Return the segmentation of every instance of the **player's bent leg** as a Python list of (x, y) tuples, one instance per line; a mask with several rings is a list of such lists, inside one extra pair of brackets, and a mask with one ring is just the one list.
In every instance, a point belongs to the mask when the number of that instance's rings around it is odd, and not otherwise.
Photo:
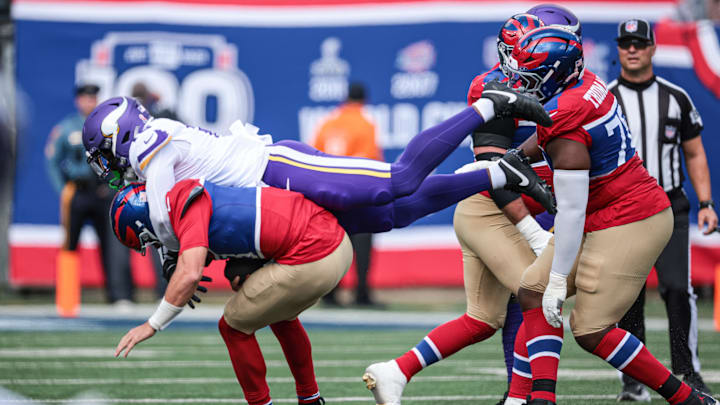
[(265, 362), (254, 333), (247, 334), (235, 329), (228, 325), (223, 316), (218, 325), (220, 333), (227, 347), (233, 368), (237, 379), (243, 391), (246, 401), (251, 405), (263, 405), (271, 402), (269, 388), (266, 381), (266, 367)]
[(311, 200), (326, 208), (337, 211), (343, 211), (362, 206), (387, 204), (394, 199), (390, 183), (391, 173), (390, 164), (370, 159), (329, 155), (300, 142), (287, 140), (278, 142), (266, 148), (269, 154), (268, 161), (262, 179), (267, 185), (299, 192)]
[(484, 123), (483, 118), (473, 108), (469, 107), (445, 121), (421, 132), (412, 138), (402, 153), (391, 166), (392, 175), (391, 182), (393, 195), (397, 197), (407, 195), (415, 191), (423, 180), (461, 143), (463, 139), (477, 127)]
[(577, 289), (576, 303), (571, 318), (571, 327), (578, 343), (586, 350), (605, 360), (614, 367), (641, 382), (659, 393), (671, 404), (687, 403), (689, 398), (697, 399), (691, 388), (674, 377), (647, 349), (638, 338), (614, 325), (633, 304), (653, 264), (669, 239), (672, 229), (672, 214), (669, 208), (643, 220), (587, 234), (580, 257), (575, 282)]
[[(529, 404), (554, 404), (556, 400), (556, 387), (558, 367), (563, 340), (563, 327), (554, 327), (547, 322), (542, 310), (542, 295), (548, 282), (554, 251), (554, 240), (550, 240), (543, 252), (523, 274), (518, 293), (518, 298), (523, 309), (523, 316), (527, 342), (528, 356), (532, 373), (532, 385)], [(568, 296), (572, 296), (575, 292), (574, 285), (575, 267), (568, 277)]]
[(395, 228), (402, 228), (409, 225), (420, 218), (448, 207), (474, 194), (488, 189), (491, 185), (487, 171), (449, 175), (436, 175), (428, 177), (414, 193), (408, 196), (401, 197), (390, 203), (379, 206), (368, 206), (356, 208), (348, 211), (334, 211), (334, 215), (338, 218), (340, 224), (348, 234), (385, 232)]
[(270, 325), (272, 331), (278, 340), (282, 348), (285, 357), (295, 380), (297, 397), (298, 396), (298, 404), (312, 404), (320, 398), (319, 388), (315, 377), (312, 354), (311, 342), (301, 322), (297, 319), (277, 322)]
[[(467, 252), (471, 252), (482, 261), (492, 275), (500, 284), (500, 289), (506, 289), (513, 293), (517, 293), (523, 273), (534, 261), (536, 257), (532, 249), (520, 232), (508, 219), (497, 206), (493, 200), (486, 196), (477, 194), (470, 197), (460, 202), (455, 211), (453, 222), (456, 235), (463, 249), (463, 259), (468, 258)], [(507, 296), (503, 296), (502, 302), (498, 301), (495, 305), (501, 305), (504, 314), (507, 303)], [(502, 322), (496, 326), (502, 327)]]
[(251, 333), (265, 326), (281, 321), (294, 319), (303, 311), (316, 303), (321, 297), (334, 288), (347, 271), (352, 261), (353, 252), (348, 236), (344, 235), (342, 241), (334, 251), (323, 258), (314, 262), (296, 265), (287, 265), (274, 262), (265, 265), (248, 276), (237, 293), (232, 296), (225, 306), (224, 317), (228, 324), (235, 329), (247, 333)]

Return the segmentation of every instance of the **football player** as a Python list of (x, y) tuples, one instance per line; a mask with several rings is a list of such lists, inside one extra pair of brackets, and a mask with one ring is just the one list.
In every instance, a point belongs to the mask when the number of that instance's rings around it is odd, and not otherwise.
[[(168, 249), (178, 250), (178, 242), (171, 231), (169, 218), (164, 207), (166, 194), (178, 180), (189, 178), (203, 178), (221, 185), (236, 186), (253, 186), (260, 183), (301, 192), (310, 199), (327, 208), (337, 211), (344, 211), (360, 206), (387, 204), (398, 197), (410, 194), (417, 189), (424, 178), (474, 129), (498, 116), (517, 116), (549, 125), (550, 119), (540, 105), (531, 98), (519, 94), (499, 84), (493, 91), (485, 92), (480, 100), (444, 122), (415, 136), (395, 162), (387, 163), (366, 159), (326, 155), (297, 141), (283, 141), (273, 144), (270, 135), (257, 136), (257, 128), (237, 122), (231, 128), (232, 136), (219, 136), (212, 132), (167, 119), (153, 119), (143, 107), (132, 98), (116, 97), (101, 103), (88, 117), (83, 128), (82, 139), (88, 155), (88, 161), (101, 177), (110, 178), (113, 173), (126, 173), (130, 167), (138, 178), (146, 182), (152, 222), (157, 235)], [(542, 198), (545, 190), (538, 184), (536, 198)], [(501, 174), (491, 180), (499, 185), (505, 176)], [(499, 167), (490, 168), (497, 173)]]
[(522, 276), (518, 297), (523, 310), (524, 321), (517, 335), (515, 349), (519, 356), (528, 360), (513, 377), (511, 385), (522, 382), (518, 375), (532, 376), (531, 392), (510, 391), (520, 397), (530, 393), (528, 404), (539, 405), (554, 404), (558, 362), (563, 341), (562, 305), (568, 296), (577, 295), (570, 319), (570, 327), (577, 343), (586, 350), (656, 391), (671, 404), (696, 405), (719, 404), (713, 398), (694, 390), (671, 374), (636, 337), (615, 325), (635, 300), (653, 264), (670, 237), (673, 219), (666, 195), (644, 168), (634, 149), (628, 128), (617, 101), (600, 78), (585, 68), (581, 39), (570, 31), (554, 27), (541, 27), (523, 36), (513, 50), (508, 64), (512, 83), (517, 83), (525, 93), (535, 95), (555, 121), (550, 128), (538, 127), (536, 140), (532, 138), (521, 147), (531, 156), (543, 153), (553, 169), (553, 180), (558, 209), (553, 240)]
[[(258, 265), (246, 280), (230, 275), (233, 289), (239, 292), (228, 304), (219, 326), (228, 348), (237, 377), (250, 404), (268, 404), (269, 392), (265, 381), (264, 362), (254, 337), (254, 331), (269, 324), (280, 342), (297, 383), (297, 392), (300, 403), (321, 403), (313, 373), (310, 343), (296, 316), (333, 288), (346, 272), (352, 259), (352, 251), (346, 233), (375, 233), (407, 225), (423, 213), (433, 212), (454, 203), (447, 191), (447, 183), (465, 183), (457, 188), (465, 197), (478, 192), (480, 185), (466, 174), (430, 176), (415, 193), (382, 206), (363, 207), (333, 215), (295, 192), (269, 187), (246, 188), (221, 186), (189, 179), (178, 182), (165, 197), (173, 233), (181, 243), (175, 271), (166, 275), (169, 283), (164, 299), (148, 322), (130, 331), (118, 344), (116, 356), (124, 351), (126, 356), (135, 345), (163, 329), (178, 315), (201, 281), (206, 259), (251, 258), (274, 262)], [(141, 252), (149, 245), (160, 246), (152, 224), (145, 184), (135, 183), (124, 188), (116, 195), (110, 212), (113, 230), (122, 243)], [(510, 151), (503, 158), (531, 182), (541, 181), (515, 151)]]
[[(399, 404), (405, 386), (412, 377), (424, 368), (449, 356), (467, 346), (488, 339), (499, 328), (503, 327), (503, 342), (509, 381), (512, 373), (514, 337), (522, 321), (520, 306), (510, 294), (517, 292), (522, 273), (542, 250), (552, 236), (531, 217), (546, 210), (531, 200), (523, 201), (518, 193), (499, 189), (475, 195), (459, 203), (454, 215), (454, 227), (462, 248), (467, 310), (461, 317), (436, 327), (417, 345), (403, 355), (391, 361), (372, 364), (367, 368), (363, 378), (378, 404)], [(473, 149), (477, 162), (466, 166), (461, 171), (485, 166), (488, 162), (501, 157), (508, 149), (519, 145), (535, 132), (534, 124), (509, 118), (492, 121), (472, 133)], [(497, 38), (497, 46), (500, 62), (489, 71), (476, 77), (472, 82), (467, 96), (469, 106), (479, 99), (487, 83), (493, 80), (508, 80), (502, 73), (514, 46), (522, 35), (546, 24), (533, 14), (523, 13), (512, 16), (502, 25)], [(573, 29), (579, 29), (578, 19), (568, 10), (552, 4), (537, 8), (548, 18), (551, 25), (572, 22)], [(534, 169), (544, 180), (552, 180), (548, 164), (540, 163)]]

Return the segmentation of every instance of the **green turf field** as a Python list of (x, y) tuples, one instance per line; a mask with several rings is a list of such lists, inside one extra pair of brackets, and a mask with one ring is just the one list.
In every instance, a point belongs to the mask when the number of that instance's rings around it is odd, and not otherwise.
[[(106, 403), (241, 403), (242, 393), (236, 382), (225, 348), (218, 333), (212, 329), (204, 332), (171, 328), (136, 347), (128, 359), (113, 359), (113, 349), (125, 330), (94, 332), (0, 332), (0, 386), (37, 401), (2, 402), (7, 403), (66, 403), (68, 398), (81, 398), (77, 403), (93, 403), (92, 398), (106, 398)], [(361, 376), (366, 365), (391, 358), (404, 352), (426, 334), (428, 330), (370, 330), (310, 329), (309, 333), (313, 343), (315, 367), (322, 395), (331, 403), (373, 403), (371, 396), (362, 383)], [(495, 404), (506, 388), (505, 374), (499, 337), (497, 333), (492, 339), (464, 350), (426, 369), (413, 379), (405, 391), (404, 404), (452, 403)], [(612, 404), (620, 386), (615, 371), (601, 361), (581, 351), (566, 331), (558, 386), (559, 404)], [(274, 403), (296, 403), (293, 381), (278, 345), (271, 333), (263, 330), (257, 334), (268, 365), (268, 378)], [(705, 378), (717, 394), (720, 390), (720, 334), (705, 331), (700, 333), (701, 356)], [(664, 364), (670, 363), (667, 333), (648, 332), (648, 346)], [(655, 396), (654, 403), (665, 403)]]

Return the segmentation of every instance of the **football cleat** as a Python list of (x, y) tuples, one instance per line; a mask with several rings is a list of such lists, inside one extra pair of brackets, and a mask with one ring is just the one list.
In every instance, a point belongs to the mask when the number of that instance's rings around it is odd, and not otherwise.
[(539, 203), (551, 214), (556, 214), (555, 200), (552, 193), (545, 181), (540, 178), (530, 165), (527, 158), (521, 150), (513, 149), (509, 149), (505, 154), (498, 162), (499, 166), (505, 174), (507, 179), (505, 187), (507, 189), (528, 195)]
[[(326, 402), (325, 401), (323, 397), (318, 397), (316, 400), (310, 403), (306, 403), (302, 405), (325, 405)], [(301, 404), (300, 401), (299, 404)]]
[(695, 389), (693, 389), (689, 397), (684, 401), (677, 405), (720, 405), (720, 402), (709, 395), (700, 392)]
[(535, 398), (537, 399), (533, 399), (528, 402), (527, 401), (527, 405), (556, 405), (556, 403), (545, 399), (539, 399)]
[(696, 372), (692, 372), (684, 375), (682, 380), (691, 387), (699, 392), (711, 395), (713, 394), (712, 392), (703, 380), (700, 374)]
[(519, 118), (535, 122), (539, 125), (547, 127), (552, 126), (552, 120), (547, 112), (536, 98), (532, 96), (520, 93), (512, 89), (496, 80), (486, 83), (480, 98), (490, 99), (493, 105), (495, 113), (498, 118)]
[(624, 382), (623, 387), (621, 393), (617, 397), (617, 401), (650, 402), (651, 398), (650, 394), (646, 387), (642, 384), (634, 380), (630, 381)]
[(527, 403), (526, 399), (511, 397), (507, 397), (504, 402), (503, 402), (499, 405), (524, 405)]
[(391, 360), (386, 362), (379, 363), (375, 363), (367, 367), (362, 378), (365, 383), (367, 388), (371, 391), (375, 399), (377, 405), (399, 405), (401, 402), (401, 398), (404, 388), (407, 383), (407, 379), (395, 361)]

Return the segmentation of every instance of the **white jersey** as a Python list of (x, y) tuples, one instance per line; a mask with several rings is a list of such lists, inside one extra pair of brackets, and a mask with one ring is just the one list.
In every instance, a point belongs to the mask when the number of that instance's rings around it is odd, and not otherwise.
[(166, 201), (166, 195), (177, 181), (187, 179), (204, 179), (223, 186), (256, 186), (260, 183), (269, 158), (265, 146), (273, 142), (269, 135), (258, 136), (256, 127), (238, 121), (231, 126), (231, 135), (223, 136), (201, 128), (187, 126), (180, 122), (168, 119), (153, 119), (144, 127), (142, 132), (136, 135), (130, 147), (129, 155), (132, 168), (140, 179), (146, 182), (146, 193), (148, 200), (151, 222), (156, 235), (165, 246), (171, 250), (179, 250), (179, 243), (171, 227)]

